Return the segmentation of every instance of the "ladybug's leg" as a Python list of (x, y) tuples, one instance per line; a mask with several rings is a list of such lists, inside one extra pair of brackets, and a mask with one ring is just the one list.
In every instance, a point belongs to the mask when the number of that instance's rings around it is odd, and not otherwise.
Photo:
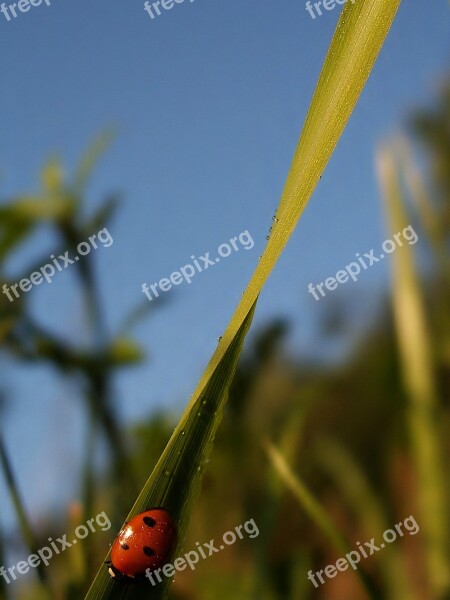
[(117, 576), (115, 572), (113, 571), (111, 567), (109, 567), (108, 572), (111, 576), (112, 577), (116, 578)]

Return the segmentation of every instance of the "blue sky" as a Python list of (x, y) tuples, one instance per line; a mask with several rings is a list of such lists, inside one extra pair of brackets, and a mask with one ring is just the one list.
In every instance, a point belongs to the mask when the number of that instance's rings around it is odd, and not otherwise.
[[(136, 420), (159, 407), (180, 412), (207, 362), (253, 270), (263, 246), (317, 78), (339, 14), (339, 8), (312, 21), (302, 0), (197, 0), (178, 5), (151, 21), (140, 0), (125, 3), (118, 0), (52, 0), (51, 6), (36, 7), (8, 23), (0, 14), (0, 69), (2, 84), (0, 99), (0, 197), (37, 189), (40, 169), (48, 156), (59, 155), (69, 172), (94, 136), (111, 125), (117, 126), (117, 138), (97, 167), (88, 198), (92, 210), (106, 193), (120, 191), (123, 201), (110, 229), (115, 244), (95, 251), (108, 327), (113, 333), (131, 308), (144, 299), (141, 283), (158, 281), (189, 261), (192, 254), (200, 256), (247, 229), (255, 241), (254, 250), (236, 253), (167, 296), (170, 301), (138, 325), (133, 333), (149, 354), (150, 361), (123, 374), (117, 381), (117, 402), (124, 421)], [(289, 342), (294, 350), (317, 355), (328, 351), (317, 338), (318, 317), (331, 296), (317, 304), (307, 292), (307, 283), (325, 280), (359, 253), (379, 247), (386, 236), (373, 164), (375, 146), (403, 124), (410, 110), (430, 101), (449, 62), (450, 16), (447, 0), (404, 2), (382, 54), (327, 170), (263, 294), (256, 314), (255, 329), (277, 315), (289, 318), (293, 327)], [(42, 368), (18, 369), (4, 363), (0, 370), (11, 404), (1, 423), (21, 486), (28, 489), (27, 506), (40, 515), (72, 498), (77, 482), (60, 481), (66, 469), (76, 469), (84, 430), (78, 400), (69, 385)], [(34, 311), (41, 321), (73, 340), (79, 340), (84, 322), (72, 274), (67, 270), (53, 284), (33, 290)], [(355, 312), (355, 327), (368, 318), (388, 283), (388, 266), (386, 262), (365, 273), (358, 285), (347, 283), (345, 293), (359, 300), (362, 309)], [(52, 246), (48, 233), (42, 233), (15, 258), (12, 270)], [(12, 517), (9, 507), (0, 517), (3, 525)]]

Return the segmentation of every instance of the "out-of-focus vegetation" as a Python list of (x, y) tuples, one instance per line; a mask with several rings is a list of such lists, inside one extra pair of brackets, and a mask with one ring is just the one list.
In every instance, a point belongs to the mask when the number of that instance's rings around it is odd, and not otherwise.
[[(450, 85), (446, 85), (434, 107), (414, 116), (408, 141), (394, 146), (394, 176), (399, 179), (394, 200), (386, 193), (388, 224), (399, 210), (419, 235), (420, 242), (406, 255), (394, 255), (391, 287), (380, 304), (378, 317), (358, 333), (358, 341), (339, 365), (316, 364), (287, 354), (283, 341), (289, 329), (282, 321), (270, 324), (257, 334), (238, 367), (213, 453), (191, 521), (185, 551), (196, 548), (194, 543), (220, 539), (225, 532), (253, 517), (261, 535), (240, 541), (197, 565), (196, 571), (179, 573), (171, 590), (171, 600), (343, 600), (364, 600), (368, 594), (353, 571), (343, 572), (316, 590), (307, 578), (308, 570), (318, 571), (341, 556), (268, 459), (266, 450), (268, 439), (289, 466), (292, 474), (313, 496), (338, 531), (351, 544), (381, 538), (383, 531), (412, 514), (422, 528), (417, 536), (405, 536), (360, 564), (373, 589), (373, 597), (385, 600), (449, 600), (449, 511), (450, 407), (450, 268), (449, 249), (450, 215)], [(110, 538), (158, 459), (175, 425), (168, 414), (149, 415), (148, 421), (123, 430), (114, 408), (112, 382), (115, 371), (144, 358), (131, 338), (110, 336), (103, 325), (94, 266), (94, 254), (76, 266), (92, 333), (89, 347), (73, 347), (35, 322), (30, 309), (33, 291), (12, 304), (0, 297), (0, 337), (3, 353), (21, 362), (44, 362), (80, 387), (85, 403), (88, 436), (83, 473), (83, 485), (67, 512), (67, 519), (37, 524), (34, 533), (40, 546), (104, 510), (114, 520)], [(83, 200), (86, 181), (86, 162), (72, 185), (63, 180), (60, 167), (52, 161), (44, 171), (42, 192), (35, 198), (17, 198), (0, 205), (0, 279), (3, 283), (10, 254), (38, 227), (53, 227), (61, 243), (54, 251), (71, 249), (107, 223), (117, 203), (109, 199), (95, 215), (87, 216)], [(50, 597), (67, 600), (82, 598), (105, 552), (108, 534), (92, 535), (54, 560), (45, 572), (49, 583), (25, 578), (9, 586), (0, 584), (0, 596), (28, 600)], [(341, 311), (342, 303), (331, 303), (318, 316), (335, 325), (323, 335), (340, 336), (350, 323), (351, 310)], [(101, 475), (93, 471), (90, 454), (100, 432), (110, 448), (110, 470)], [(5, 537), (0, 533), (0, 564), (5, 564)], [(18, 497), (34, 493), (22, 483)], [(47, 263), (47, 256), (36, 256), (35, 265)], [(16, 535), (28, 539), (24, 524)], [(354, 301), (349, 290), (348, 306)]]

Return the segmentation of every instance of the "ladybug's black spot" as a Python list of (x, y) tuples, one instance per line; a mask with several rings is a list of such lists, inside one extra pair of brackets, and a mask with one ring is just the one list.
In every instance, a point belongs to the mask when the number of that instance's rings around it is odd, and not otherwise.
[(146, 545), (143, 549), (144, 554), (149, 557), (151, 557), (155, 555), (155, 551), (151, 548), (147, 546)]
[(145, 516), (143, 519), (144, 523), (149, 527), (154, 527), (156, 524), (156, 520), (148, 516)]
[(123, 543), (120, 545), (122, 550), (129, 550), (129, 548), (128, 544), (124, 543)]

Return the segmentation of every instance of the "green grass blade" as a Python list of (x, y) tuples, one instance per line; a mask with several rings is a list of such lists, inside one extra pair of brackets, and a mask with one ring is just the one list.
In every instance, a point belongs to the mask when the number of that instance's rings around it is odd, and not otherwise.
[[(415, 267), (412, 246), (403, 244), (392, 256), (392, 291), (393, 309), (405, 388), (409, 399), (408, 421), (413, 458), (418, 478), (418, 495), (421, 514), (420, 519), (425, 541), (428, 573), (435, 598), (442, 598), (450, 589), (448, 542), (449, 521), (445, 471), (443, 465), (442, 447), (443, 437), (440, 426), (440, 408), (433, 365), (432, 350), (418, 274)], [(395, 158), (391, 149), (384, 148), (378, 153), (378, 173), (388, 216), (391, 234), (401, 231), (410, 223), (404, 206), (401, 184)]]
[[(368, 480), (365, 473), (341, 444), (328, 438), (321, 438), (317, 444), (316, 456), (319, 462), (335, 483), (342, 497), (347, 503), (356, 518), (359, 527), (369, 539), (376, 536), (380, 537), (390, 526), (383, 504)], [(419, 600), (408, 579), (403, 558), (400, 554), (398, 546), (388, 544), (379, 558), (380, 570), (385, 582), (386, 600)]]
[[(5, 540), (2, 532), (0, 529), (0, 565), (5, 565), (5, 551), (4, 553), (5, 545)], [(2, 577), (0, 580), (0, 600), (5, 600), (7, 597), (6, 593), (7, 587), (6, 580)]]
[(287, 243), (323, 172), (357, 102), (399, 7), (401, 0), (364, 0), (354, 4), (346, 3), (329, 49), (291, 166), (277, 212), (277, 218), (265, 250), (233, 316), (193, 396), (192, 403), (206, 385), (259, 294)]
[(356, 463), (353, 458), (342, 446), (339, 442), (326, 438), (320, 438), (317, 444), (316, 455), (319, 462), (333, 479), (367, 535), (381, 534), (387, 529), (388, 523), (384, 508), (371, 486), (364, 473)]
[[(217, 404), (219, 412), (225, 400), (227, 390), (258, 296), (292, 233), (341, 135), (358, 99), (392, 23), (401, 0), (365, 0), (345, 7), (330, 47), (289, 174), (278, 212), (278, 219), (252, 278), (168, 445), (144, 489), (128, 517), (150, 506), (161, 503), (174, 512), (175, 519), (179, 521), (182, 535), (189, 513), (189, 506), (179, 506), (179, 493), (190, 494), (200, 480), (197, 471), (205, 457), (219, 419), (211, 412), (197, 418), (204, 400), (207, 406)], [(103, 566), (87, 595), (87, 600), (106, 600), (131, 597), (135, 594), (111, 581)], [(165, 598), (166, 585), (162, 592), (150, 593), (148, 597)], [(179, 486), (182, 480), (187, 489)]]
[[(228, 390), (234, 374), (246, 334), (251, 323), (254, 311), (253, 307), (202, 394), (198, 397), (193, 410), (183, 418), (177, 427), (150, 477), (129, 514), (128, 519), (137, 514), (151, 507), (164, 506), (171, 514), (178, 526), (180, 540), (183, 540), (185, 530), (187, 526), (191, 505), (198, 491), (204, 465), (212, 448), (214, 438), (221, 419), (222, 408), (227, 398)], [(86, 598), (92, 600), (126, 598), (129, 591), (125, 585), (116, 582), (109, 576), (107, 566), (103, 565)], [(141, 585), (134, 585), (132, 589), (144, 588), (149, 599), (158, 599), (166, 597), (171, 580), (166, 579), (164, 583), (154, 588), (147, 581)]]
[(349, 551), (349, 545), (345, 538), (336, 527), (324, 509), (304, 484), (293, 472), (281, 453), (269, 442), (265, 442), (264, 447), (267, 455), (273, 467), (286, 486), (298, 500), (302, 508), (322, 532), (324, 536), (339, 553), (344, 554)]
[(445, 221), (433, 205), (430, 197), (430, 193), (426, 186), (419, 168), (414, 159), (412, 150), (406, 138), (401, 138), (397, 145), (399, 158), (404, 176), (406, 186), (409, 194), (420, 216), (422, 224), (434, 253), (438, 264), (446, 281), (446, 285), (450, 285), (450, 258), (446, 244), (446, 238)]
[[(17, 518), (22, 534), (23, 539), (31, 554), (35, 554), (39, 548), (34, 532), (29, 520), (18, 489), (9, 457), (2, 438), (0, 435), (0, 467), (3, 472), (6, 484)], [(47, 579), (44, 566), (41, 564), (36, 567), (36, 569), (39, 579), (43, 586), (47, 586)]]
[[(301, 507), (315, 524), (329, 542), (342, 557), (349, 553), (352, 549), (346, 538), (338, 529), (325, 510), (305, 485), (293, 472), (281, 453), (268, 441), (264, 445), (267, 455), (273, 467), (286, 486), (297, 499)], [(372, 583), (367, 577), (361, 567), (356, 573), (370, 598), (374, 600), (378, 600), (379, 596)]]

